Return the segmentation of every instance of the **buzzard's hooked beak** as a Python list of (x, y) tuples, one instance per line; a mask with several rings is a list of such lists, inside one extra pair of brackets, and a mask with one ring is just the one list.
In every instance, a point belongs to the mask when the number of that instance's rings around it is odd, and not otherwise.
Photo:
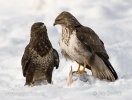
[(55, 21), (53, 25), (53, 26), (57, 25)]
[(44, 23), (41, 27), (42, 30), (45, 26)]

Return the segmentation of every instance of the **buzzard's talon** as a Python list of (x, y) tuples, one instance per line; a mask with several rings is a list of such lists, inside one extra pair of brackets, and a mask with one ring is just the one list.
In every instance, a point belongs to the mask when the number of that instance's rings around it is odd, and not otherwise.
[(81, 69), (80, 71), (80, 64), (79, 64), (77, 72), (80, 73)]
[(80, 70), (80, 63), (78, 69), (76, 72), (78, 74), (83, 74), (88, 72), (85, 71), (86, 65), (85, 63), (84, 66), (83, 70)]
[(88, 72), (81, 70), (76, 72), (78, 74), (83, 74)]
[(31, 82), (29, 83), (25, 83), (24, 87), (25, 86), (33, 87), (33, 83)]
[(30, 84), (29, 82), (29, 87), (33, 87), (32, 81)]

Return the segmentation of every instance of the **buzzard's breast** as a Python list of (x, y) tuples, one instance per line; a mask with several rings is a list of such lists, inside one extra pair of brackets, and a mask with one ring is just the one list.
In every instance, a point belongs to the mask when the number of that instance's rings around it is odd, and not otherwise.
[[(66, 41), (68, 42), (65, 42), (67, 38), (66, 37), (62, 37), (60, 40), (60, 45), (62, 53), (65, 52), (67, 54), (69, 54), (67, 55), (71, 58), (68, 58), (74, 61), (77, 61), (79, 63), (84, 63), (85, 59), (87, 59), (89, 54), (91, 53), (89, 52), (84, 48), (82, 44), (78, 39), (76, 36), (76, 31), (72, 31), (74, 32), (70, 35), (69, 40)], [(63, 54), (64, 56), (66, 55), (64, 54)]]
[(33, 81), (47, 78), (45, 76), (47, 72), (48, 69), (52, 69), (54, 66), (54, 60), (53, 53), (53, 49), (51, 48), (49, 52), (44, 56), (42, 57), (38, 54), (37, 53), (37, 52), (32, 50), (32, 55), (33, 53), (34, 57), (33, 61), (35, 65), (35, 69), (36, 69), (34, 74)]

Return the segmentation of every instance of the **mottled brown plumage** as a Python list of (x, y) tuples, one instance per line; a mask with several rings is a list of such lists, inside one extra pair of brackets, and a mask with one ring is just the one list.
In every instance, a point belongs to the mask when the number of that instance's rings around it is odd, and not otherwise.
[(62, 26), (62, 34), (59, 44), (60, 42), (60, 45), (62, 53), (66, 59), (69, 59), (75, 61), (79, 64), (78, 72), (80, 73), (80, 65), (84, 65), (84, 68), (82, 72), (85, 72), (85, 67), (86, 67), (92, 71), (92, 75), (98, 78), (102, 79), (106, 79), (111, 81), (115, 81), (118, 77), (115, 71), (109, 61), (109, 57), (105, 49), (104, 44), (98, 36), (91, 28), (81, 25), (77, 19), (71, 14), (68, 12), (65, 11), (60, 14), (59, 14), (55, 20), (55, 21), (54, 25), (59, 24)]
[(38, 23), (34, 23), (31, 28), (31, 36), (29, 44), (26, 46), (25, 51), (23, 55), (21, 63), (22, 63), (22, 66), (23, 76), (26, 77), (26, 81), (25, 85), (29, 85), (29, 86), (33, 84), (36, 80), (38, 80), (42, 79), (47, 80), (48, 83), (51, 83), (52, 79), (52, 72), (54, 67), (58, 68), (59, 64), (59, 57), (57, 52), (52, 46), (48, 37), (46, 26), (41, 22), (36, 22)]

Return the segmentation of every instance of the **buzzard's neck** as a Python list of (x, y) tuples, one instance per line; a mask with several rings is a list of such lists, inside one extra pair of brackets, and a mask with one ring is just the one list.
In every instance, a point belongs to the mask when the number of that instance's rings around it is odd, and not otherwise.
[(68, 47), (69, 43), (70, 37), (73, 33), (73, 31), (75, 31), (72, 27), (68, 26), (62, 26), (62, 37), (61, 35), (62, 39), (61, 37), (62, 42), (64, 42)]
[(35, 35), (37, 36), (32, 36), (30, 41), (30, 45), (31, 49), (35, 50), (41, 57), (46, 55), (50, 50), (52, 47), (52, 46), (47, 35), (47, 34), (42, 33), (42, 34), (37, 35), (39, 34)]

